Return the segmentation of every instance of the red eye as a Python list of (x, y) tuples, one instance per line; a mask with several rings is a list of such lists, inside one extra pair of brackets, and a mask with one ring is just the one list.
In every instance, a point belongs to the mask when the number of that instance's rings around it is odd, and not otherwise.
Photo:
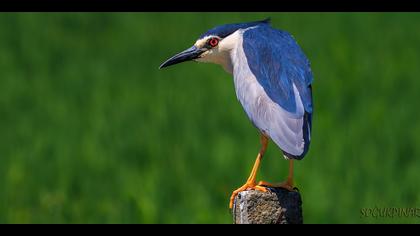
[(212, 38), (211, 40), (210, 38), (209, 45), (213, 47), (214, 47), (218, 45), (219, 40), (216, 38)]

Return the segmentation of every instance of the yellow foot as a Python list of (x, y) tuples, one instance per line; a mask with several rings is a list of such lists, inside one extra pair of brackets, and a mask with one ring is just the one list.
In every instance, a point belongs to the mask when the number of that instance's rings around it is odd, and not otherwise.
[(236, 196), (238, 193), (243, 191), (252, 189), (254, 190), (258, 190), (263, 192), (267, 192), (267, 189), (265, 187), (261, 186), (255, 184), (255, 182), (248, 182), (242, 186), (234, 191), (233, 192), (230, 199), (229, 208), (232, 209), (234, 200)]
[(283, 188), (290, 191), (295, 191), (293, 184), (289, 181), (285, 181), (281, 183), (276, 183), (274, 184), (263, 181), (260, 181), (258, 184), (258, 186), (263, 186), (277, 188)]

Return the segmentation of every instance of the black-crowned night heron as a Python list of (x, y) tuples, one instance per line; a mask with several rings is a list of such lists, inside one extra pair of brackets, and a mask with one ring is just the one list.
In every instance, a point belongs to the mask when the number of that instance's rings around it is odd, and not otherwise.
[[(246, 183), (232, 193), (230, 200), (230, 209), (236, 195), (241, 191), (252, 189), (263, 191), (267, 191), (266, 187), (280, 187), (293, 191), (293, 159), (301, 160), (307, 153), (310, 142), (313, 110), (312, 103), (312, 90), (311, 86), (313, 79), (309, 61), (291, 35), (287, 32), (275, 29), (270, 26), (269, 19), (255, 22), (223, 25), (214, 28), (201, 35), (192, 47), (172, 57), (163, 63), (160, 68), (191, 60), (201, 62), (210, 62), (222, 65), (225, 70), (233, 75), (236, 94), (248, 117), (261, 134), (261, 147), (250, 175)], [(265, 152), (269, 139), (273, 140), (282, 151), (284, 156), (289, 162), (289, 174), (287, 180), (281, 183), (273, 184), (262, 181), (256, 184), (256, 177), (260, 162)]]

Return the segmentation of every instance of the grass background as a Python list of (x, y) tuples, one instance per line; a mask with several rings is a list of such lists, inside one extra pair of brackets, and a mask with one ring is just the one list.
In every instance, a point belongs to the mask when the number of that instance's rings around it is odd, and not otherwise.
[[(230, 193), (245, 182), (259, 147), (259, 134), (248, 120), (235, 96), (232, 78), (219, 66), (189, 62), (164, 70), (157, 70), (160, 63), (177, 52), (191, 46), (201, 33), (214, 26), (227, 23), (258, 20), (271, 16), (273, 26), (289, 31), (297, 40), (311, 61), (314, 74), (314, 113), (312, 144), (308, 156), (295, 165), (296, 183), (303, 197), (305, 223), (419, 223), (419, 217), (379, 218), (361, 216), (361, 208), (386, 207), (420, 207), (420, 135), (419, 109), (420, 93), (420, 32), (418, 28), (420, 17), (417, 13), (131, 13), (7, 13), (0, 16), (0, 223), (231, 223), (228, 202)], [(287, 174), (287, 163), (276, 146), (271, 142), (258, 179), (281, 181)]]

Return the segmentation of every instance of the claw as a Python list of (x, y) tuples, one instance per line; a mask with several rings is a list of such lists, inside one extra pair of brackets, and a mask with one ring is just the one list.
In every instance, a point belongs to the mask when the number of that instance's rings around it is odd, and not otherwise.
[(267, 188), (259, 185), (260, 184), (256, 185), (254, 181), (253, 183), (247, 183), (242, 186), (234, 191), (233, 192), (230, 198), (229, 208), (232, 209), (235, 197), (241, 192), (247, 190), (256, 190), (264, 192), (266, 192), (269, 190), (265, 189)]
[(275, 188), (281, 188), (285, 189), (289, 191), (295, 191), (294, 185), (289, 182), (291, 181), (285, 181), (280, 183), (276, 183), (274, 184), (263, 181), (259, 181), (258, 184), (258, 185), (263, 186)]

